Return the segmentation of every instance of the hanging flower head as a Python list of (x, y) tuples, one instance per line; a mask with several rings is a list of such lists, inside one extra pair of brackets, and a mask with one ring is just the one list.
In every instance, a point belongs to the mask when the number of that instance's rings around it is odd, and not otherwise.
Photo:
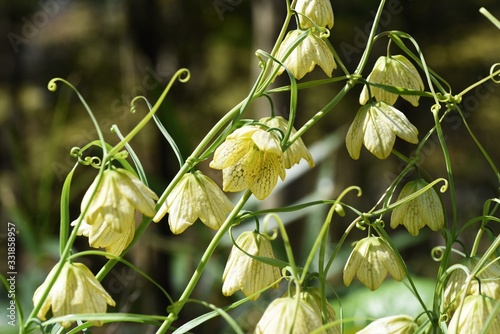
[(418, 328), (418, 326), (414, 319), (406, 315), (395, 315), (378, 319), (372, 322), (367, 326), (361, 330), (356, 333), (357, 334), (409, 334), (413, 334)]
[[(465, 292), (465, 296), (481, 294), (496, 300), (500, 299), (500, 266), (497, 261), (488, 264), (480, 270), (478, 275), (468, 283), (467, 282), (468, 274), (461, 269), (455, 270), (451, 273), (446, 287), (444, 293), (444, 304), (446, 309), (450, 314), (456, 310), (463, 295)], [(472, 257), (465, 257), (460, 263), (468, 269), (472, 271), (477, 265), (482, 257), (479, 256)]]
[(313, 21), (317, 26), (322, 27), (333, 28), (334, 22), (334, 16), (330, 0), (298, 0), (295, 6), (295, 10), (299, 13), (307, 17), (308, 18), (303, 17), (299, 15), (300, 25), (303, 29), (307, 28), (314, 27), (314, 24), (310, 22)]
[[(418, 235), (420, 229), (426, 225), (430, 227), (433, 231), (437, 231), (443, 228), (445, 222), (443, 208), (439, 197), (433, 187), (414, 199), (402, 204), (394, 209), (392, 213), (390, 226), (394, 228), (401, 224), (405, 226), (410, 233), (414, 236)], [(403, 188), (398, 196), (398, 200), (402, 199), (420, 190), (429, 184), (423, 179), (418, 179), (407, 183)]]
[[(293, 47), (299, 37), (307, 31), (301, 30), (294, 30), (289, 32), (281, 44), (277, 54), (277, 59), (284, 62), (284, 64), (296, 79), (299, 80), (306, 74), (312, 71), (316, 65), (319, 65), (328, 77), (332, 77), (332, 72), (336, 67), (336, 65), (332, 51), (326, 41), (318, 31), (312, 29), (307, 32), (307, 36), (297, 45), (285, 59), (286, 54), (289, 48)], [(280, 66), (277, 76), (284, 72), (284, 67)]]
[(402, 112), (384, 102), (373, 102), (360, 108), (354, 119), (348, 131), (346, 138), (346, 144), (348, 152), (353, 159), (359, 158), (362, 145), (364, 144), (367, 149), (379, 159), (385, 159), (390, 155), (397, 136), (409, 142), (414, 144), (418, 143), (418, 131), (416, 127), (411, 124)]
[[(87, 205), (91, 201), (89, 208), (85, 214), (84, 221), (90, 225), (103, 223), (111, 228), (115, 231), (120, 231), (123, 225), (131, 221), (136, 209), (149, 217), (155, 216), (155, 202), (158, 198), (156, 194), (146, 186), (136, 177), (131, 173), (124, 169), (118, 168), (104, 170), (101, 181), (97, 186), (98, 178), (96, 178), (85, 194), (81, 204), (82, 212)], [(93, 198), (91, 197), (95, 189), (95, 194)]]
[[(299, 138), (283, 153), (283, 157), (285, 168), (288, 169), (294, 165), (298, 163), (303, 159), (306, 160), (311, 168), (314, 167), (314, 162), (310, 152), (306, 147), (301, 138)], [(267, 125), (271, 128), (277, 128), (285, 132), (288, 130), (289, 125), (287, 120), (280, 116), (275, 117), (269, 117), (260, 119), (260, 123), (261, 122)], [(291, 133), (292, 137), (296, 132), (295, 128), (292, 128)]]
[(277, 183), (278, 175), (283, 181), (285, 177), (285, 170), (283, 162), (283, 153), (281, 149), (279, 141), (273, 133), (268, 132), (257, 126), (250, 125), (238, 129), (228, 136), (225, 141), (215, 151), (213, 160), (210, 164), (211, 168), (222, 170), (223, 174), (223, 191), (236, 192), (248, 189), (260, 200), (266, 198), (274, 188)]
[[(66, 262), (63, 266), (61, 271), (43, 303), (37, 315), (41, 320), (46, 320), (46, 315), (49, 309), (52, 308), (52, 315), (56, 317), (73, 314), (105, 313), (108, 305), (115, 306), (115, 302), (105, 290), (89, 269), (83, 263), (72, 263)], [(33, 303), (36, 305), (41, 301), (42, 295), (55, 273), (57, 265), (51, 271), (44, 282), (35, 292), (33, 298)], [(98, 326), (102, 326), (102, 321), (92, 321), (93, 325)], [(72, 323), (67, 321), (62, 323), (62, 327), (69, 327)]]
[[(240, 289), (247, 297), (272, 284), (280, 278), (280, 273), (278, 268), (254, 259), (250, 257), (235, 246), (233, 246), (222, 277), (223, 283), (222, 291), (225, 296), (230, 296)], [(274, 258), (271, 244), (269, 240), (257, 232), (245, 231), (237, 238), (236, 243), (240, 248), (250, 255), (268, 258)], [(254, 300), (259, 297), (259, 293), (250, 298)], [(277, 283), (273, 287), (278, 288)]]
[(301, 298), (289, 297), (282, 297), (274, 300), (267, 308), (255, 328), (255, 334), (279, 333), (296, 334), (309, 333), (322, 326), (322, 320), (321, 315), (312, 305)]
[[(80, 225), (77, 233), (88, 237), (90, 246), (96, 248), (105, 248), (107, 252), (119, 256), (132, 240), (135, 232), (135, 209), (150, 217), (155, 214), (155, 202), (158, 198), (155, 193), (146, 186), (131, 173), (122, 168), (104, 170), (101, 181), (95, 190), (98, 179), (96, 178), (85, 194), (81, 204), (82, 212), (90, 201), (90, 205)], [(75, 226), (78, 220), (74, 220), (70, 225)], [(95, 191), (94, 197), (90, 198)]]
[(484, 332), (487, 322), (494, 310), (495, 306), (499, 301), (483, 295), (470, 295), (465, 298), (462, 305), (457, 310), (452, 317), (448, 329), (448, 334), (474, 333), (500, 333), (500, 313), (497, 311), (486, 332)]
[(175, 234), (181, 233), (194, 223), (199, 218), (207, 226), (215, 230), (219, 229), (225, 219), (227, 214), (232, 210), (233, 205), (222, 191), (213, 180), (206, 176), (200, 171), (184, 174), (181, 179), (173, 189), (153, 219), (157, 223), (169, 211), (168, 221), (171, 231)]
[[(402, 55), (388, 56), (383, 56), (379, 57), (375, 64), (374, 68), (368, 77), (367, 81), (375, 83), (404, 88), (406, 89), (423, 91), (424, 87), (422, 80), (417, 70), (411, 62), (407, 58)], [(394, 104), (399, 96), (411, 103), (414, 106), (418, 106), (419, 95), (400, 95), (389, 92), (381, 88), (370, 86), (372, 96), (378, 101), (382, 101), (390, 105)], [(363, 105), (367, 103), (370, 98), (367, 85), (365, 85), (360, 96), (359, 102)]]
[(344, 285), (349, 286), (355, 275), (360, 281), (372, 291), (378, 289), (389, 272), (393, 278), (400, 282), (404, 278), (406, 274), (403, 266), (391, 247), (385, 240), (379, 237), (366, 237), (358, 242), (350, 255), (344, 268)]

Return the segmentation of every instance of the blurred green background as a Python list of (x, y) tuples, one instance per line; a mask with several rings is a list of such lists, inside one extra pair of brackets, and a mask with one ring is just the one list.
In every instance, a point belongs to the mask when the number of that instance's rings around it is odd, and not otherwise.
[[(228, 0), (198, 1), (149, 0), (143, 1), (20, 0), (0, 2), (0, 30), (3, 37), (0, 52), (0, 226), (0, 258), (6, 259), (7, 222), (15, 223), (17, 230), (17, 294), (29, 314), (32, 292), (43, 280), (58, 257), (59, 199), (64, 178), (75, 163), (68, 151), (98, 138), (82, 105), (71, 91), (61, 84), (55, 94), (47, 90), (47, 84), (53, 76), (67, 79), (78, 88), (95, 114), (108, 142), (115, 143), (117, 137), (108, 130), (115, 123), (126, 134), (147, 111), (141, 105), (135, 115), (129, 112), (130, 100), (137, 95), (144, 95), (154, 103), (177, 68), (190, 68), (191, 80), (185, 84), (176, 83), (158, 114), (186, 157), (221, 116), (246, 96), (259, 70), (255, 49), (270, 51), (285, 16), (285, 2), (273, 0)], [(455, 94), (488, 74), (491, 65), (500, 61), (500, 32), (478, 12), (482, 5), (500, 18), (500, 3), (495, 0), (434, 1), (388, 0), (381, 22), (381, 30), (401, 30), (409, 33), (419, 42), (429, 65), (452, 85)], [(250, 203), (249, 208), (266, 208), (321, 198), (335, 198), (346, 186), (357, 185), (363, 189), (363, 197), (347, 196), (346, 201), (362, 210), (369, 210), (401, 169), (399, 161), (393, 157), (382, 162), (363, 150), (360, 160), (354, 161), (348, 156), (344, 143), (345, 132), (359, 107), (358, 98), (361, 87), (356, 87), (333, 111), (304, 136), (304, 141), (313, 151), (318, 167), (309, 172), (303, 165), (289, 171), (286, 183), (263, 203)], [(177, 297), (192, 272), (203, 249), (213, 234), (198, 223), (180, 236), (171, 236), (166, 220), (152, 226), (126, 257), (157, 280)], [(443, 125), (454, 164), (460, 224), (480, 214), (484, 200), (498, 195), (498, 180), (460, 123), (452, 118)], [(333, 1), (335, 23), (329, 39), (350, 71), (354, 70), (360, 57), (378, 1)], [(168, 302), (153, 286), (126, 267), (117, 266), (103, 283), (119, 305), (110, 311), (163, 314)], [(500, 86), (489, 83), (483, 88), (471, 91), (462, 101), (468, 122), (495, 162), (499, 162)], [(152, 122), (131, 143), (148, 174), (150, 186), (160, 195), (178, 168), (175, 156)], [(424, 228), (418, 238), (412, 238), (401, 228), (393, 232), (412, 273), (433, 280), (437, 265), (429, 257), (430, 248), (443, 242), (440, 235)], [(316, 209), (299, 214), (285, 215), (299, 262), (305, 259), (308, 244), (323, 221), (327, 208)], [(236, 299), (222, 297), (220, 277), (229, 251), (227, 244), (216, 253), (194, 296), (222, 306)], [(334, 84), (299, 92), (297, 128), (330, 100), (342, 86)], [(431, 101), (422, 100), (418, 109), (401, 100), (397, 105), (420, 130), (420, 139), (432, 126)], [(423, 152), (421, 163), (434, 178), (446, 176), (438, 141), (435, 137)], [(78, 216), (81, 197), (96, 173), (89, 168), (79, 168), (71, 190), (72, 220)], [(283, 292), (271, 292), (233, 315), (250, 330), (270, 300)], [(102, 332), (115, 333), (155, 332), (153, 327), (127, 324), (103, 326)], [(363, 296), (364, 307), (354, 306), (357, 317), (398, 311), (372, 301), (368, 308)], [(340, 274), (344, 263), (340, 258), (334, 267), (330, 283), (340, 294), (344, 294)], [(332, 245), (354, 216), (349, 214), (332, 225)], [(270, 113), (267, 101), (258, 101), (251, 106), (251, 117), (260, 118)], [(288, 94), (273, 95), (276, 112), (287, 116)], [(384, 40), (375, 45), (365, 76), (378, 56), (385, 54), (387, 44)], [(190, 304), (183, 312), (179, 324), (207, 309)], [(193, 332), (224, 331), (226, 327), (222, 321), (213, 321)], [(0, 325), (5, 326), (6, 297), (3, 289), (0, 298)], [(96, 272), (105, 261), (98, 258), (85, 258), (86, 263)], [(408, 155), (415, 147), (398, 140), (395, 148)], [(200, 164), (207, 174), (220, 182), (220, 174), (207, 168), (208, 162)], [(87, 241), (80, 237), (74, 247), (78, 250), (87, 249)], [(305, 80), (324, 77), (320, 70), (306, 75)], [(355, 284), (350, 294), (361, 293), (368, 290)], [(280, 244), (275, 242), (277, 256), (284, 257)], [(6, 261), (0, 260), (0, 271), (6, 272)], [(442, 196), (450, 211), (449, 193)], [(354, 232), (352, 241), (365, 235)], [(470, 246), (472, 235), (463, 241)], [(284, 77), (275, 84), (287, 84)], [(344, 260), (351, 248), (345, 247)]]

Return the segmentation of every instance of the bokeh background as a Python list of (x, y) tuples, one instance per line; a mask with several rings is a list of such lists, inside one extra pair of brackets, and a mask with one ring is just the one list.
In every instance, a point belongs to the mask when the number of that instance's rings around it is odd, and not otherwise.
[[(158, 113), (185, 156), (220, 117), (246, 96), (259, 70), (255, 49), (270, 51), (285, 16), (285, 2), (274, 0), (215, 0), (211, 1), (179, 0), (114, 1), (50, 0), (33, 1), (1, 1), (0, 8), (0, 195), (0, 256), (5, 259), (7, 222), (15, 223), (17, 230), (17, 293), (27, 314), (30, 310), (32, 293), (56, 261), (58, 255), (59, 199), (64, 179), (75, 162), (69, 155), (70, 149), (98, 138), (81, 103), (69, 89), (61, 84), (55, 94), (46, 90), (50, 78), (62, 77), (76, 86), (94, 112), (108, 141), (115, 144), (117, 137), (108, 130), (116, 123), (123, 133), (128, 133), (147, 111), (142, 105), (135, 114), (129, 112), (130, 100), (137, 95), (144, 95), (154, 103), (177, 68), (186, 67), (191, 71), (191, 80), (184, 85), (177, 82)], [(388, 0), (379, 30), (402, 30), (414, 36), (423, 51), (429, 66), (449, 82), (455, 94), (488, 74), (491, 66), (500, 60), (500, 31), (478, 12), (482, 5), (500, 18), (500, 3), (495, 0)], [(303, 136), (313, 153), (318, 167), (311, 171), (300, 165), (288, 174), (287, 180), (267, 201), (250, 203), (249, 209), (278, 206), (322, 198), (335, 198), (346, 186), (357, 185), (363, 189), (363, 197), (348, 196), (345, 201), (361, 210), (369, 210), (401, 169), (402, 164), (394, 157), (381, 161), (363, 150), (360, 160), (354, 161), (348, 156), (344, 142), (346, 130), (359, 107), (358, 98), (361, 87), (356, 87), (316, 126)], [(165, 220), (151, 227), (126, 257), (159, 282), (176, 298), (191, 274), (201, 253), (213, 234), (198, 223), (180, 236), (172, 236)], [(456, 117), (443, 124), (455, 173), (460, 225), (481, 214), (484, 200), (498, 196), (498, 180)], [(378, 1), (340, 1), (333, 2), (336, 22), (329, 39), (350, 71), (354, 70), (360, 58)], [(117, 266), (103, 283), (119, 305), (110, 311), (164, 314), (168, 301), (151, 284), (126, 267)], [(467, 121), (494, 161), (499, 164), (500, 85), (488, 84), (480, 89), (473, 90), (462, 100)], [(344, 299), (345, 312), (350, 316), (389, 314), (399, 308), (401, 286), (388, 281), (377, 297), (355, 283), (347, 294), (341, 283), (341, 270), (351, 248), (346, 247), (332, 271), (330, 283)], [(160, 194), (178, 168), (175, 157), (165, 140), (151, 122), (131, 143), (141, 159), (153, 189)], [(417, 238), (412, 238), (401, 228), (393, 233), (412, 272), (422, 279), (422, 291), (432, 292), (437, 264), (430, 259), (430, 249), (443, 243), (440, 235), (424, 229)], [(285, 216), (299, 262), (305, 259), (310, 243), (324, 219), (327, 208), (317, 209)], [(229, 250), (227, 242), (217, 251), (194, 296), (223, 307), (236, 299), (222, 297), (220, 279)], [(334, 97), (341, 85), (332, 84), (300, 92), (297, 128)], [(422, 137), (432, 126), (431, 101), (422, 100), (418, 109), (401, 100), (397, 105), (419, 129)], [(252, 328), (271, 299), (283, 292), (275, 291), (233, 314), (247, 331)], [(445, 177), (446, 173), (438, 141), (434, 137), (421, 156), (422, 165), (434, 177)], [(72, 220), (78, 216), (80, 199), (96, 173), (89, 168), (79, 168), (71, 189)], [(152, 325), (105, 325), (100, 331), (108, 333), (154, 332)], [(348, 213), (346, 217), (336, 220), (331, 228), (333, 246), (354, 215)], [(228, 329), (222, 321), (214, 320), (193, 331), (197, 333), (223, 332)], [(259, 118), (270, 114), (269, 103), (257, 100), (247, 117)], [(275, 94), (273, 98), (277, 113), (287, 116), (288, 94)], [(178, 325), (207, 310), (191, 303), (183, 312)], [(385, 54), (387, 43), (383, 40), (375, 45), (367, 72), (378, 56)], [(3, 289), (0, 298), (0, 331), (4, 331), (6, 297)], [(105, 261), (96, 257), (83, 259), (96, 272)], [(396, 148), (407, 155), (415, 148), (398, 140)], [(220, 173), (207, 169), (208, 162), (199, 165), (211, 176), (220, 182)], [(304, 79), (324, 78), (324, 73), (315, 70)], [(87, 249), (86, 239), (77, 240), (75, 250)], [(284, 256), (280, 244), (275, 243), (276, 256)], [(450, 195), (445, 193), (443, 198), (450, 212)], [(383, 304), (379, 295), (394, 296)], [(365, 234), (353, 233), (352, 242)], [(0, 261), (2, 273), (6, 272), (4, 260)], [(463, 242), (470, 247), (472, 235)], [(284, 77), (275, 84), (287, 84)], [(363, 307), (357, 306), (357, 298), (363, 301)]]

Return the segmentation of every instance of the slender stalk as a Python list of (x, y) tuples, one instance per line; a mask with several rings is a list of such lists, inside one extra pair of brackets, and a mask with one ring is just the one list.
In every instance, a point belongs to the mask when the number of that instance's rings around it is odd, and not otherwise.
[(218, 246), (222, 238), (232, 225), (236, 217), (251, 195), (251, 191), (247, 190), (236, 205), (214, 237), (206, 249), (194, 273), (181, 296), (177, 302), (173, 305), (173, 309), (156, 333), (158, 334), (166, 332), (170, 326), (177, 318), (185, 303), (189, 298), (196, 286), (206, 266), (212, 255)]

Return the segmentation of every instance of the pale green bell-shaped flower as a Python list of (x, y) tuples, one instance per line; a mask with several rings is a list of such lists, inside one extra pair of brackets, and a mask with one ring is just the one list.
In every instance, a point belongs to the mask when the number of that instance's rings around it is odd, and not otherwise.
[[(82, 212), (90, 201), (89, 207), (84, 216), (77, 233), (88, 237), (90, 246), (96, 248), (105, 248), (107, 252), (118, 256), (129, 244), (133, 238), (135, 231), (135, 215), (136, 209), (149, 217), (155, 216), (155, 202), (158, 198), (156, 194), (130, 172), (120, 167), (104, 170), (101, 181), (97, 186), (98, 178), (94, 180), (82, 199), (81, 208)], [(78, 219), (70, 224), (75, 227)]]
[[(311, 168), (315, 165), (311, 154), (303, 142), (302, 138), (298, 138), (288, 149), (283, 152), (283, 159), (285, 168), (288, 169), (294, 165), (298, 163), (303, 159), (307, 161), (307, 162)], [(281, 130), (285, 133), (288, 129), (289, 125), (287, 120), (280, 116), (270, 117), (263, 118), (258, 121), (265, 124), (271, 128), (277, 128)], [(291, 133), (292, 137), (296, 132), (295, 128), (292, 128)]]
[(372, 322), (361, 330), (356, 332), (356, 334), (413, 334), (417, 330), (418, 326), (415, 322), (414, 319), (406, 315), (395, 315), (378, 319)]
[[(254, 300), (259, 297), (258, 291), (273, 284), (274, 289), (278, 287), (277, 282), (281, 276), (278, 268), (254, 259), (243, 252), (235, 246), (232, 247), (222, 278), (223, 284), (222, 291), (225, 296), (230, 296), (240, 289), (247, 297), (253, 295), (250, 299)], [(274, 256), (271, 243), (266, 237), (256, 232), (250, 231), (245, 231), (237, 238), (236, 243), (239, 247), (247, 253), (253, 256), (275, 259)]]
[(465, 297), (463, 304), (459, 305), (452, 317), (448, 327), (448, 334), (481, 333), (489, 333), (493, 334), (500, 333), (500, 313), (497, 312), (490, 324), (487, 331), (484, 331), (488, 319), (493, 312), (495, 305), (499, 301), (483, 295), (472, 295)]
[(314, 27), (314, 24), (309, 20), (312, 20), (317, 26), (322, 27), (333, 28), (334, 22), (334, 16), (330, 0), (298, 0), (295, 6), (295, 10), (299, 13), (304, 15), (310, 19), (308, 19), (299, 15), (299, 19), (301, 28), (305, 29), (306, 28)]
[(199, 218), (205, 225), (214, 230), (218, 230), (228, 214), (232, 210), (233, 205), (222, 191), (213, 180), (206, 176), (200, 171), (184, 174), (181, 179), (175, 186), (162, 205), (153, 219), (157, 223), (167, 212), (169, 213), (168, 220), (171, 231), (175, 234), (179, 234), (183, 232)]
[(278, 175), (283, 181), (286, 175), (283, 159), (283, 153), (279, 141), (273, 133), (268, 132), (257, 126), (249, 125), (236, 130), (228, 136), (225, 141), (216, 149), (213, 159), (210, 163), (210, 167), (215, 169), (222, 170), (223, 176), (223, 190), (229, 192), (236, 192), (248, 189), (253, 193), (255, 197), (261, 200), (267, 197), (272, 191), (277, 183)]
[(346, 138), (346, 147), (351, 157), (355, 160), (359, 158), (363, 143), (367, 149), (379, 159), (385, 159), (390, 155), (397, 136), (409, 142), (414, 144), (418, 143), (418, 131), (416, 127), (412, 125), (402, 112), (384, 102), (372, 102), (360, 108), (354, 119), (348, 131)]
[[(281, 44), (276, 57), (278, 60), (282, 61), (295, 78), (299, 81), (306, 74), (312, 71), (316, 65), (320, 66), (328, 77), (332, 77), (332, 72), (336, 67), (336, 65), (332, 51), (327, 43), (320, 33), (313, 29), (308, 32), (306, 37), (297, 45), (285, 59), (285, 56), (288, 50), (305, 31), (301, 30), (294, 30), (289, 32)], [(285, 68), (280, 65), (277, 76), (284, 72)]]
[[(422, 80), (417, 70), (411, 62), (407, 58), (402, 55), (397, 55), (393, 56), (382, 56), (378, 58), (371, 73), (370, 73), (366, 81), (381, 84), (403, 88), (407, 89), (423, 91), (424, 87)], [(399, 96), (411, 103), (414, 106), (418, 106), (419, 95), (403, 95), (392, 93), (386, 90), (374, 86), (370, 86), (370, 90), (373, 97), (378, 101), (382, 101), (390, 105), (394, 104)], [(366, 104), (370, 98), (367, 85), (365, 85), (360, 96), (359, 101), (362, 105)]]
[[(486, 263), (485, 267), (480, 270), (478, 275), (467, 284), (467, 280), (468, 276), (466, 272), (460, 269), (454, 270), (450, 275), (444, 293), (443, 304), (444, 302), (445, 310), (450, 314), (456, 310), (463, 295), (465, 292), (465, 296), (481, 294), (496, 300), (500, 300), (500, 265), (496, 262)], [(459, 263), (463, 265), (468, 269), (472, 271), (477, 265), (482, 257), (479, 256), (463, 258)]]
[(275, 334), (279, 333), (296, 334), (302, 334), (309, 333), (322, 326), (322, 321), (321, 314), (309, 303), (302, 298), (288, 297), (275, 298), (267, 308), (255, 328), (254, 334)]
[[(46, 320), (46, 313), (52, 308), (52, 316), (57, 317), (73, 314), (105, 313), (108, 305), (115, 306), (115, 302), (105, 290), (90, 270), (83, 263), (74, 263), (66, 262), (63, 266), (54, 284), (42, 304), (37, 316), (42, 321)], [(41, 300), (43, 293), (55, 274), (57, 265), (50, 272), (41, 286), (36, 289), (33, 298), (34, 305), (37, 305)], [(92, 321), (93, 326), (101, 326), (103, 321)], [(64, 327), (69, 327), (72, 322), (66, 321), (61, 324)]]
[[(437, 231), (443, 228), (445, 223), (443, 207), (438, 195), (434, 188), (430, 188), (418, 197), (400, 205), (394, 209), (392, 213), (390, 227), (394, 228), (400, 225), (404, 225), (412, 236), (417, 236), (420, 229), (426, 225), (430, 227), (432, 231)], [(423, 179), (419, 179), (408, 182), (402, 189), (397, 199), (400, 200), (420, 190), (429, 184)]]
[(396, 280), (400, 281), (405, 277), (406, 273), (403, 265), (396, 255), (394, 251), (386, 241), (379, 237), (370, 236), (358, 241), (348, 259), (343, 271), (344, 275), (343, 280), (345, 285), (349, 286), (355, 276), (357, 276), (360, 282), (373, 291), (379, 288), (388, 273)]

